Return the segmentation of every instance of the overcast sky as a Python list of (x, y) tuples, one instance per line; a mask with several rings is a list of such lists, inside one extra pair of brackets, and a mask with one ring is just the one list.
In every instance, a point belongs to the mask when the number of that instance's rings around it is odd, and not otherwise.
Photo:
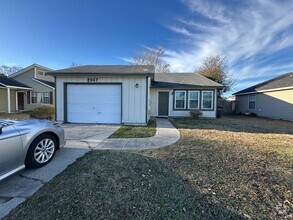
[(286, 72), (293, 71), (293, 0), (248, 0), (244, 1), (232, 0), (127, 0), (18, 0), (0, 0), (0, 64), (19, 65), (23, 67), (36, 63), (55, 69), (67, 67), (73, 62), (84, 64), (127, 64), (126, 60), (140, 47), (162, 45), (166, 50), (166, 62), (170, 63), (172, 71), (177, 72), (194, 71), (205, 57), (212, 55), (221, 54), (227, 57), (229, 71), (237, 81), (237, 85), (233, 91), (239, 90)]

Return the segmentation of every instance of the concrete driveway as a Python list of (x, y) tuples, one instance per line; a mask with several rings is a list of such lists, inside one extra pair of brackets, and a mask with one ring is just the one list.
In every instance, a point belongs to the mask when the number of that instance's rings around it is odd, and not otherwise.
[(109, 136), (121, 126), (115, 125), (100, 125), (78, 124), (64, 124), (65, 136), (67, 142), (65, 147), (57, 151), (55, 156), (51, 162), (45, 166), (38, 169), (24, 170), (0, 182), (0, 219), (7, 215), (11, 210), (24, 201), (42, 187), (44, 183), (48, 182), (61, 172), (67, 168), (67, 166), (75, 162), (77, 158), (81, 157), (90, 150), (90, 148), (97, 145)]
[(83, 124), (64, 124), (63, 127), (65, 131), (65, 138), (67, 142), (66, 146), (64, 147), (69, 148), (87, 149), (94, 148), (100, 143), (114, 133), (120, 126), (121, 125), (103, 125)]

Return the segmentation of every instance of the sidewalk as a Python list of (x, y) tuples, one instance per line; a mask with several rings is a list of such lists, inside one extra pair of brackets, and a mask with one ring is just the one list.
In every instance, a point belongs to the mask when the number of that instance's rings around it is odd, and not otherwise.
[(176, 142), (180, 139), (180, 134), (178, 130), (170, 123), (168, 119), (157, 118), (156, 121), (157, 128), (156, 129), (156, 135), (152, 137), (142, 138), (108, 138), (103, 141), (94, 147), (92, 147), (92, 149), (97, 150), (136, 150), (153, 149), (162, 147), (170, 145)]

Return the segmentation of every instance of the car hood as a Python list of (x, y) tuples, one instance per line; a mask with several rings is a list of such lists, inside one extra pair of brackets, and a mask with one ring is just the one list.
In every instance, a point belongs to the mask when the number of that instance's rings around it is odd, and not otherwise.
[(31, 119), (29, 120), (15, 120), (9, 121), (13, 123), (12, 126), (20, 132), (20, 134), (25, 134), (36, 128), (40, 128), (41, 129), (46, 127), (48, 123), (53, 123), (48, 120)]

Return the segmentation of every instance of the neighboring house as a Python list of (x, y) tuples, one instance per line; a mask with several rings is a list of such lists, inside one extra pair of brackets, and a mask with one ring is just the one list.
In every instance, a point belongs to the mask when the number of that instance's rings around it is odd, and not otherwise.
[[(1, 77), (2, 83), (0, 81), (0, 86), (2, 86), (1, 93), (1, 107), (0, 111), (9, 113), (13, 112), (30, 110), (40, 105), (45, 104), (54, 104), (54, 90), (55, 92), (54, 78), (51, 76), (46, 76), (45, 72), (53, 70), (37, 64), (33, 64), (7, 77)], [(3, 88), (7, 88), (4, 93)], [(10, 95), (10, 99), (6, 98)], [(6, 82), (9, 85), (5, 85)]]
[(234, 94), (236, 97), (236, 109), (237, 113), (244, 112), (251, 112), (256, 114), (259, 116), (267, 117), (276, 119), (293, 120), (293, 72), (281, 75), (277, 77), (253, 86), (235, 93)]
[(181, 117), (189, 116), (190, 110), (195, 109), (202, 111), (204, 117), (216, 118), (216, 115), (218, 90), (223, 86), (196, 73), (155, 73), (155, 66), (141, 65), (111, 65), (101, 66), (90, 65), (75, 67), (48, 72), (47, 75), (55, 76), (56, 92), (56, 119), (59, 121), (77, 123), (101, 123), (146, 124), (150, 116), (171, 117)]
[(19, 110), (17, 109), (23, 109), (24, 107), (24, 97), (22, 94), (30, 93), (29, 92), (33, 90), (32, 89), (32, 88), (24, 84), (13, 79), (9, 78), (3, 74), (0, 74), (0, 112), (10, 113), (11, 112), (15, 112)]

